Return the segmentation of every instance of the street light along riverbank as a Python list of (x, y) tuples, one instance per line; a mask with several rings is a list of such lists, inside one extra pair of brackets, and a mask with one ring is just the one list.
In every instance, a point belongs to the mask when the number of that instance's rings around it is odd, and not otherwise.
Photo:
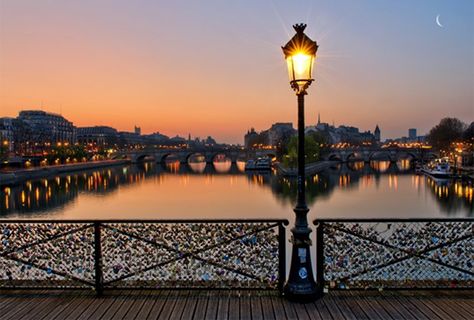
[(56, 175), (66, 173), (78, 171), (87, 170), (111, 166), (124, 165), (130, 163), (130, 160), (125, 160), (122, 159), (118, 160), (106, 160), (78, 163), (40, 167), (36, 167), (29, 169), (23, 169), (1, 172), (0, 173), (0, 185), (8, 185), (20, 183), (29, 180), (34, 179), (45, 178)]
[(310, 249), (311, 243), (310, 234), (312, 230), (308, 225), (307, 216), (309, 209), (306, 204), (305, 189), (305, 150), (304, 141), (305, 137), (304, 102), (304, 97), (307, 93), (306, 90), (314, 80), (312, 77), (313, 65), (318, 47), (317, 43), (309, 38), (304, 32), (307, 24), (295, 24), (293, 27), (296, 33), (285, 46), (282, 47), (287, 64), (291, 87), (296, 92), (298, 104), (298, 170), (297, 201), (294, 211), (296, 216), (294, 226), (291, 230), (292, 234), (291, 240), (293, 245), (290, 271), (288, 280), (284, 287), (284, 294), (290, 300), (301, 302), (307, 302), (312, 301), (322, 296), (322, 288), (317, 286), (313, 276)]

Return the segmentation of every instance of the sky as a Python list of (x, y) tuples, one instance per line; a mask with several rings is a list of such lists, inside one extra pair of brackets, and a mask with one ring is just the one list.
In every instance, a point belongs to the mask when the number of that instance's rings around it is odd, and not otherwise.
[[(212, 0), (190, 1), (134, 0), (0, 0), (0, 116), (16, 116), (22, 109), (40, 109), (61, 114), (78, 126), (109, 125), (121, 130), (133, 131), (134, 125), (140, 126), (143, 133), (159, 132), (171, 136), (212, 136), (220, 142), (242, 143), (244, 134), (252, 126), (258, 131), (266, 129), (276, 122), (296, 122), (297, 113), (296, 98), (289, 85), (286, 67), (281, 48), (294, 34), (291, 26), (296, 23), (307, 23), (306, 33), (319, 44), (313, 83), (306, 97), (306, 124), (315, 124), (319, 112), (324, 122), (357, 126), (362, 130), (374, 130), (376, 123), (380, 126), (383, 139), (408, 135), (408, 128), (417, 128), (419, 134), (424, 134), (445, 116), (456, 117), (467, 123), (474, 122), (474, 0), (434, 0), (364, 1), (342, 0), (312, 1), (248, 0), (230, 1)], [(437, 14), (443, 26), (436, 25)]]

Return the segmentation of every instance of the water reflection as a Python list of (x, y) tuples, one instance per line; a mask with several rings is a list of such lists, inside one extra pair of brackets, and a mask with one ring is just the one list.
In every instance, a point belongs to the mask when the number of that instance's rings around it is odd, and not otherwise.
[[(13, 186), (4, 186), (0, 188), (0, 213), (5, 216), (17, 213), (31, 213), (60, 216), (72, 205), (79, 201), (85, 202), (92, 197), (102, 197), (104, 206), (113, 202), (118, 204), (125, 200), (120, 196), (112, 196), (119, 190), (130, 189), (130, 194), (143, 197), (144, 206), (154, 194), (164, 193), (160, 186), (168, 189), (169, 194), (176, 194), (176, 199), (190, 197), (190, 192), (203, 192), (202, 196), (192, 201), (199, 201), (195, 206), (202, 206), (204, 212), (213, 206), (226, 208), (228, 201), (245, 202), (248, 207), (265, 206), (264, 195), (269, 192), (273, 195), (273, 201), (282, 208), (292, 207), (296, 200), (296, 179), (276, 175), (272, 172), (243, 174), (244, 162), (232, 163), (226, 159), (209, 164), (201, 161), (191, 161), (187, 164), (181, 164), (178, 160), (169, 159), (163, 166), (151, 162), (121, 167), (114, 167), (31, 181)], [(312, 206), (319, 201), (329, 201), (326, 210), (350, 199), (364, 197), (375, 202), (393, 201), (402, 204), (415, 194), (416, 198), (407, 202), (405, 211), (415, 211), (415, 201), (422, 202), (430, 201), (438, 206), (440, 212), (450, 215), (454, 214), (473, 215), (473, 186), (459, 181), (437, 181), (428, 177), (416, 175), (404, 166), (386, 161), (373, 161), (369, 164), (356, 162), (349, 164), (336, 166), (319, 174), (306, 178), (306, 192), (308, 205)], [(234, 188), (231, 194), (219, 185), (217, 179), (227, 180), (228, 186)], [(195, 188), (191, 191), (183, 189), (192, 182)], [(178, 186), (172, 185), (171, 180), (176, 180)], [(339, 193), (339, 198), (335, 197), (333, 193)], [(141, 207), (135, 209), (140, 214)], [(145, 184), (151, 180), (154, 184)], [(246, 188), (245, 183), (253, 188)], [(268, 217), (274, 217), (270, 212)]]
[(198, 162), (196, 163), (188, 163), (189, 166), (191, 170), (195, 173), (203, 173), (205, 170), (207, 164), (204, 162)]
[(473, 212), (473, 198), (474, 188), (472, 185), (464, 184), (460, 181), (440, 180), (429, 177), (426, 178), (427, 183), (426, 184), (431, 191), (432, 198), (436, 198), (437, 202), (445, 212), (452, 213), (462, 210), (466, 205), (470, 210), (471, 216)]
[(215, 162), (213, 163), (215, 171), (218, 173), (226, 173), (230, 171), (232, 165), (231, 161), (218, 161), (220, 162)]
[(356, 171), (360, 171), (364, 168), (365, 164), (364, 161), (356, 161), (354, 162), (349, 162), (347, 165), (349, 169)]
[[(314, 204), (318, 198), (323, 199), (329, 198), (331, 193), (337, 190), (343, 190), (347, 191), (372, 188), (381, 189), (380, 182), (382, 178), (388, 182), (386, 194), (377, 194), (377, 197), (397, 197), (393, 192), (399, 191), (399, 182), (400, 178), (410, 177), (412, 189), (420, 194), (425, 192), (429, 194), (442, 212), (449, 214), (453, 213), (466, 212), (470, 217), (474, 212), (474, 203), (473, 199), (474, 187), (470, 184), (455, 180), (438, 180), (422, 175), (417, 175), (405, 168), (400, 170), (398, 164), (394, 165), (381, 160), (379, 164), (371, 163), (353, 171), (350, 164), (346, 165), (339, 165), (338, 167), (307, 178), (305, 185), (308, 205)], [(296, 200), (296, 180), (269, 175), (258, 178), (252, 176), (252, 181), (267, 182), (279, 200), (294, 204)], [(403, 190), (408, 194), (411, 190)], [(373, 201), (384, 200), (378, 198)]]
[(205, 171), (206, 165), (206, 161), (205, 156), (199, 153), (198, 153), (191, 155), (188, 161), (188, 165), (191, 170), (195, 173), (202, 173)]
[(393, 169), (394, 169), (392, 164), (390, 161), (386, 160), (376, 161), (372, 160), (371, 162), (370, 160), (370, 167), (374, 170), (382, 173), (388, 171), (391, 166), (393, 171)]
[(400, 171), (406, 171), (411, 169), (412, 167), (412, 159), (401, 159), (396, 162), (397, 166)]

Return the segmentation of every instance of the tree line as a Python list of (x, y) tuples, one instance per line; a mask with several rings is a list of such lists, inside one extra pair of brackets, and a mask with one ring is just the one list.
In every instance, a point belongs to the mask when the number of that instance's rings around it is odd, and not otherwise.
[(468, 125), (460, 120), (456, 118), (445, 117), (440, 122), (440, 123), (433, 127), (429, 132), (426, 138), (428, 143), (436, 150), (442, 151), (446, 151), (450, 149), (452, 143), (457, 142), (461, 142), (474, 143), (474, 122), (472, 122)]

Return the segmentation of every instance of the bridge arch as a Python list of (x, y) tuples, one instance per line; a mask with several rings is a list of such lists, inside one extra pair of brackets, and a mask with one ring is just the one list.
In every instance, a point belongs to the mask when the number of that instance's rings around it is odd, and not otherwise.
[(111, 156), (111, 159), (114, 160), (120, 160), (118, 159), (123, 160), (128, 159), (130, 160), (129, 156), (126, 154), (115, 154)]
[(376, 152), (372, 152), (369, 156), (369, 161), (379, 160), (384, 161), (382, 160), (390, 161), (392, 160), (391, 155), (389, 151), (374, 151)]
[(343, 160), (345, 160), (345, 162), (353, 162), (364, 161), (364, 155), (359, 152), (355, 152), (349, 152)]
[(218, 155), (224, 155), (228, 160), (232, 161), (231, 155), (227, 153), (223, 152), (213, 152), (206, 155), (206, 162), (209, 163), (214, 163), (215, 160)]
[(406, 159), (407, 157), (411, 158), (410, 161), (411, 161), (415, 160), (419, 158), (419, 156), (413, 152), (407, 151), (401, 151), (396, 154), (396, 159), (397, 161), (402, 159)]
[(144, 153), (142, 154), (138, 154), (134, 157), (135, 158), (131, 160), (134, 162), (142, 162), (145, 158), (150, 157), (148, 158), (153, 158), (154, 161), (156, 161), (156, 160), (153, 154)]
[(156, 162), (164, 164), (168, 157), (172, 156), (176, 157), (177, 160), (180, 160), (180, 158), (178, 154), (173, 152), (165, 152), (160, 155), (156, 155), (155, 158), (155, 160)]
[(342, 156), (338, 153), (332, 153), (327, 156), (327, 160), (330, 161), (337, 161), (341, 162), (343, 161)]
[(186, 153), (183, 157), (185, 163), (189, 163), (189, 161), (191, 157), (197, 155), (195, 156), (200, 156), (204, 157), (204, 162), (206, 162), (205, 154), (201, 152), (195, 151), (197, 152), (192, 152)]

